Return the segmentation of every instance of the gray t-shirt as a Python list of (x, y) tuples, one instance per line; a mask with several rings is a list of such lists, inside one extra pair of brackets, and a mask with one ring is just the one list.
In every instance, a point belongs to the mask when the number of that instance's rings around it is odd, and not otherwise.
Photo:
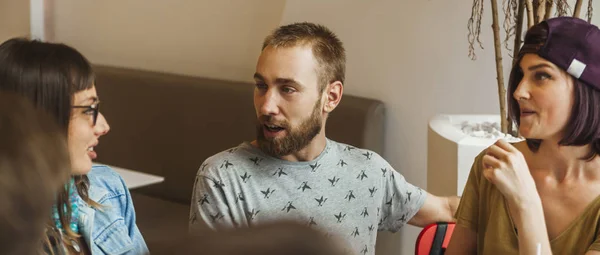
[(290, 162), (269, 156), (247, 142), (208, 158), (198, 170), (191, 202), (190, 225), (191, 230), (208, 226), (213, 229), (224, 227), (247, 227), (258, 223), (281, 219), (297, 220), (339, 237), (348, 242), (354, 254), (374, 254), (377, 231), (397, 231), (414, 216), (424, 203), (426, 193), (419, 188), (410, 184), (379, 155), (371, 151), (357, 148), (327, 139), (326, 149), (315, 159), (309, 162)]

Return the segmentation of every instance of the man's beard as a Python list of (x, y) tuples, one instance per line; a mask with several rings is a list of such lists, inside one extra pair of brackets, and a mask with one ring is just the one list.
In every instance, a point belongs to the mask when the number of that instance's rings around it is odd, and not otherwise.
[[(304, 149), (320, 132), (322, 127), (321, 106), (320, 100), (315, 105), (310, 117), (302, 122), (299, 127), (290, 127), (288, 123), (279, 123), (277, 124), (285, 128), (286, 134), (284, 137), (268, 138), (264, 136), (264, 132), (265, 126), (259, 122), (257, 125), (257, 142), (260, 149), (266, 153), (278, 157), (285, 156)], [(271, 117), (269, 116), (262, 116), (261, 118), (263, 122), (269, 122)]]

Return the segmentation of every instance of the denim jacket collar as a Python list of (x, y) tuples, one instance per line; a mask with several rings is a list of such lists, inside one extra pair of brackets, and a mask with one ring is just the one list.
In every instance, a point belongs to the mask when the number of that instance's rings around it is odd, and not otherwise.
[[(88, 204), (80, 198), (79, 203), (80, 216), (78, 220), (80, 226), (81, 226), (80, 230), (83, 237), (87, 245), (87, 247), (91, 247), (91, 243), (92, 231), (94, 227), (94, 223), (95, 209)], [(93, 201), (101, 201), (108, 193), (105, 189), (97, 189), (93, 187), (89, 187), (88, 194), (89, 198)]]

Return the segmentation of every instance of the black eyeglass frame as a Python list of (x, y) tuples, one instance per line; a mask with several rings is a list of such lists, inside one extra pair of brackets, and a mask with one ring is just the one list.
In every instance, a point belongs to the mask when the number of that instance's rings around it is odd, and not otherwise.
[(93, 125), (95, 126), (97, 122), (97, 120), (99, 113), (99, 106), (100, 102), (98, 101), (94, 103), (95, 104), (84, 106), (72, 106), (72, 108), (84, 109), (93, 111)]

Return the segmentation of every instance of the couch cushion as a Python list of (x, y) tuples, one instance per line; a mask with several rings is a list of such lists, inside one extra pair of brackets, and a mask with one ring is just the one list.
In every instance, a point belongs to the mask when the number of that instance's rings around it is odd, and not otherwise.
[(149, 250), (152, 254), (172, 254), (168, 251), (168, 247), (179, 240), (187, 238), (188, 230), (189, 205), (172, 202), (138, 193), (134, 191), (131, 193), (137, 217), (136, 222), (148, 246)]

